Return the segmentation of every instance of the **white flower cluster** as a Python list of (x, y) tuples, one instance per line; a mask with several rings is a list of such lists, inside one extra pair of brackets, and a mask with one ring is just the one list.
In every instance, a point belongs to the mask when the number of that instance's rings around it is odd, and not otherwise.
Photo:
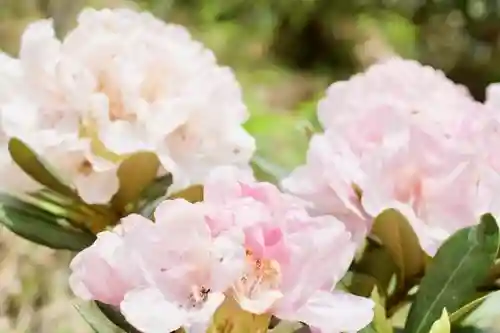
[(150, 15), (125, 9), (100, 11), (89, 9), (79, 14), (77, 27), (68, 33), (63, 40), (56, 39), (51, 20), (41, 20), (30, 25), (23, 34), (19, 58), (13, 59), (3, 53), (0, 57), (0, 171), (2, 180), (0, 191), (30, 191), (37, 188), (14, 164), (7, 150), (8, 139), (18, 137), (49, 162), (57, 172), (71, 183), (87, 203), (107, 203), (118, 189), (117, 170), (121, 162), (134, 153), (144, 151), (154, 152), (161, 162), (162, 170), (173, 173), (174, 183), (171, 190), (179, 190), (194, 184), (199, 184), (214, 167), (221, 165), (247, 166), (255, 148), (254, 140), (240, 125), (248, 118), (239, 87), (230, 69), (218, 66), (213, 53), (191, 38), (190, 34), (181, 26), (166, 24)]

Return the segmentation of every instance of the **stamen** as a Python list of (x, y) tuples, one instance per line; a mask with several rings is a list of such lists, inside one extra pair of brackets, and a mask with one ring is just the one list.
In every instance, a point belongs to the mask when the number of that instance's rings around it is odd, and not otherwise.
[(189, 296), (189, 304), (192, 308), (196, 308), (201, 306), (203, 303), (207, 301), (209, 293), (211, 292), (211, 289), (204, 286), (199, 287), (197, 286), (192, 286), (191, 288), (191, 292)]

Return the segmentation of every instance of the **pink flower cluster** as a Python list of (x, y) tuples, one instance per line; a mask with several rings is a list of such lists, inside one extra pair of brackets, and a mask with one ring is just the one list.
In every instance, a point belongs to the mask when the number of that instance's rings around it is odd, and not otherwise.
[(190, 203), (182, 199), (166, 200), (155, 209), (154, 222), (138, 215), (130, 215), (111, 231), (101, 232), (94, 244), (77, 255), (72, 262), (70, 284), (74, 292), (82, 298), (98, 300), (118, 307), (129, 322), (143, 332), (169, 332), (182, 327), (190, 332), (205, 332), (217, 308), (228, 298), (235, 300), (243, 310), (255, 314), (272, 314), (282, 319), (303, 322), (323, 332), (350, 332), (360, 330), (372, 320), (374, 304), (371, 300), (332, 290), (346, 272), (354, 256), (356, 244), (351, 234), (339, 220), (332, 216), (311, 217), (306, 210), (308, 203), (281, 192), (272, 184), (255, 182), (252, 176), (231, 167), (222, 167), (214, 170), (205, 185), (203, 202)]
[(405, 215), (418, 237), (422, 247), (429, 255), (433, 255), (444, 240), (460, 228), (476, 224), (480, 215), (487, 212), (500, 214), (500, 160), (498, 152), (500, 111), (500, 86), (494, 84), (488, 88), (486, 103), (475, 102), (465, 88), (448, 80), (442, 72), (413, 61), (395, 58), (376, 65), (346, 81), (336, 82), (329, 87), (326, 97), (319, 103), (318, 117), (326, 132), (314, 136), (310, 143), (306, 164), (297, 168), (282, 184), (287, 191), (313, 203), (310, 213), (314, 215), (331, 214), (344, 222), (358, 241), (363, 240), (370, 228), (374, 218), (388, 208), (395, 208)]

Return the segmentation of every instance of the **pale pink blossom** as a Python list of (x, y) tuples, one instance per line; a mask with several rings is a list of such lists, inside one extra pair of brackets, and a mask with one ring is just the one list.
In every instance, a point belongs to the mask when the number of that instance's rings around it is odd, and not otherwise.
[(464, 87), (455, 84), (439, 71), (412, 61), (395, 58), (375, 65), (347, 80), (332, 84), (318, 107), (318, 115), (326, 133), (315, 135), (311, 140), (306, 164), (297, 168), (283, 183), (284, 189), (311, 203), (310, 212), (315, 215), (328, 214), (335, 216), (360, 240), (369, 232), (372, 220), (387, 208), (395, 208), (405, 215), (418, 236), (421, 246), (428, 254), (433, 255), (444, 240), (459, 229), (477, 223), (480, 215), (490, 210), (500, 211), (492, 194), (496, 191), (496, 175), (500, 170), (497, 155), (493, 153), (498, 125), (488, 108), (495, 106), (497, 87), (489, 87), (489, 101), (485, 106), (473, 100)]
[(486, 97), (485, 106), (495, 113), (500, 113), (500, 83), (494, 83), (489, 85), (486, 89)]
[(192, 332), (205, 332), (214, 312), (225, 299), (224, 293), (242, 273), (245, 255), (242, 234), (232, 231), (213, 237), (205, 219), (205, 206), (201, 203), (193, 204), (181, 199), (164, 201), (156, 209), (154, 215), (155, 223), (138, 215), (129, 215), (112, 231), (102, 232), (94, 244), (77, 255), (71, 264), (72, 274), (69, 280), (73, 290), (78, 296), (99, 301), (118, 306), (125, 317), (130, 323), (144, 333), (169, 332), (183, 327)]
[[(133, 258), (128, 258), (124, 244), (123, 234), (116, 231), (104, 231), (98, 234), (97, 239), (92, 246), (77, 254), (70, 264), (70, 268), (72, 272), (69, 280), (70, 286), (75, 294), (80, 297), (87, 300), (98, 300), (107, 304), (118, 306), (123, 300), (125, 294), (136, 286), (144, 283), (139, 267)], [(118, 228), (127, 228), (129, 233), (135, 228), (130, 225), (135, 219), (139, 223), (146, 223), (145, 228), (149, 222), (133, 216), (122, 220), (122, 224)]]
[(143, 332), (170, 332), (182, 326), (191, 332), (204, 332), (214, 313), (227, 296), (233, 298), (243, 310), (256, 314), (273, 314), (285, 320), (302, 321), (324, 332), (356, 331), (367, 325), (373, 317), (373, 302), (367, 299), (335, 291), (334, 287), (344, 275), (353, 259), (357, 244), (341, 222), (330, 216), (312, 217), (306, 212), (306, 202), (280, 191), (272, 184), (255, 182), (251, 174), (232, 167), (222, 167), (212, 172), (206, 185), (203, 202), (193, 204), (181, 199), (163, 201), (156, 209), (154, 215), (155, 223), (137, 215), (129, 215), (114, 230), (101, 233), (94, 244), (77, 255), (71, 265), (71, 286), (76, 294), (87, 299), (95, 299), (118, 306), (128, 321)]
[(205, 199), (207, 204), (213, 205), (214, 212), (208, 218), (213, 232), (222, 232), (235, 228), (242, 229), (245, 236), (244, 243), (247, 253), (245, 269), (244, 273), (232, 288), (232, 295), (244, 310), (258, 314), (273, 314), (285, 320), (301, 321), (323, 332), (357, 331), (371, 322), (373, 304), (370, 300), (332, 290), (344, 275), (353, 259), (357, 244), (341, 222), (331, 216), (311, 217), (306, 210), (307, 205), (304, 201), (281, 192), (273, 184), (256, 182), (247, 177), (231, 179), (231, 175), (238, 177), (237, 173), (227, 171), (225, 180), (216, 171), (207, 182), (205, 188)]
[[(185, 28), (172, 24), (167, 24), (146, 13), (138, 13), (128, 9), (104, 10), (85, 9), (80, 13), (76, 27), (61, 40), (56, 39), (51, 20), (41, 20), (29, 25), (22, 37), (18, 66), (25, 90), (20, 96), (25, 105), (14, 103), (11, 108), (8, 130), (28, 143), (40, 154), (47, 157), (57, 170), (66, 175), (82, 197), (89, 203), (107, 203), (118, 189), (117, 170), (120, 163), (129, 155), (141, 151), (150, 151), (157, 154), (162, 164), (162, 170), (173, 173), (174, 183), (170, 190), (176, 191), (194, 184), (202, 184), (210, 170), (220, 165), (231, 164), (246, 167), (254, 149), (254, 140), (241, 126), (248, 116), (242, 100), (240, 88), (231, 70), (218, 65), (212, 52), (193, 39)], [(29, 116), (20, 110), (30, 104), (30, 120), (34, 126), (32, 131), (20, 134), (12, 124)]]
[[(393, 58), (371, 66), (363, 73), (355, 75), (346, 81), (335, 82), (328, 88), (326, 97), (318, 105), (318, 116), (325, 129), (331, 128), (347, 136), (350, 141), (356, 141), (357, 136), (378, 135), (372, 132), (383, 133), (394, 124), (395, 117), (417, 125), (433, 135), (443, 136), (447, 137), (459, 134), (471, 118), (469, 114), (480, 108), (480, 103), (475, 102), (465, 87), (456, 84), (447, 78), (444, 73), (429, 66), (420, 65), (417, 61)], [(386, 118), (386, 114), (392, 114), (392, 121)], [(369, 130), (358, 131), (362, 127)]]
[(500, 139), (500, 84), (493, 84), (487, 87), (486, 94), (485, 109), (479, 120), (482, 126), (475, 137), (475, 140), (478, 151), (478, 155), (497, 172), (500, 172), (500, 155), (497, 150), (498, 143)]
[(478, 173), (472, 157), (453, 150), (435, 138), (425, 133), (413, 130), (405, 141), (401, 141), (399, 147), (382, 147), (377, 154), (366, 160), (364, 168), (366, 175), (359, 187), (363, 189), (362, 202), (362, 207), (371, 216), (376, 217), (386, 209), (391, 208), (397, 209), (405, 216), (415, 232), (423, 249), (430, 255), (434, 255), (436, 251), (443, 242), (456, 231), (464, 227), (476, 224), (479, 220), (475, 213)]
[(474, 139), (476, 154), (476, 166), (479, 176), (478, 190), (476, 208), (478, 214), (489, 212), (493, 213), (495, 217), (500, 218), (500, 203), (498, 194), (500, 191), (500, 156), (498, 153), (498, 142), (500, 142), (500, 84), (496, 83), (487, 87), (486, 92), (485, 110), (480, 115), (476, 117), (477, 130)]
[(360, 159), (354, 153), (346, 140), (336, 135), (331, 130), (321, 134), (316, 134), (311, 139), (307, 155), (307, 163), (298, 167), (286, 178), (282, 181), (282, 185), (285, 190), (311, 203), (309, 210), (313, 215), (332, 215), (344, 223), (358, 243), (362, 243), (371, 227), (372, 218), (365, 213), (361, 206), (359, 201), (361, 193), (357, 192), (356, 186), (363, 180), (364, 174), (361, 168)]

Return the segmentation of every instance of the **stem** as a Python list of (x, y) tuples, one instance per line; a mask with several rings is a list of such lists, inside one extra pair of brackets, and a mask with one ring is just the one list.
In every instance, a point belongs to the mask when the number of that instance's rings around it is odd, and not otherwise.
[(117, 219), (113, 212), (97, 205), (87, 205), (86, 203), (76, 201), (70, 198), (63, 197), (47, 191), (41, 191), (27, 197), (25, 200), (49, 212), (66, 219), (75, 227), (96, 233), (100, 231), (109, 225), (113, 224)]
[(27, 196), (24, 201), (33, 205), (43, 210), (56, 216), (81, 223), (85, 222), (88, 219), (82, 212), (58, 205), (55, 201), (40, 199), (42, 197), (36, 197), (32, 198)]

